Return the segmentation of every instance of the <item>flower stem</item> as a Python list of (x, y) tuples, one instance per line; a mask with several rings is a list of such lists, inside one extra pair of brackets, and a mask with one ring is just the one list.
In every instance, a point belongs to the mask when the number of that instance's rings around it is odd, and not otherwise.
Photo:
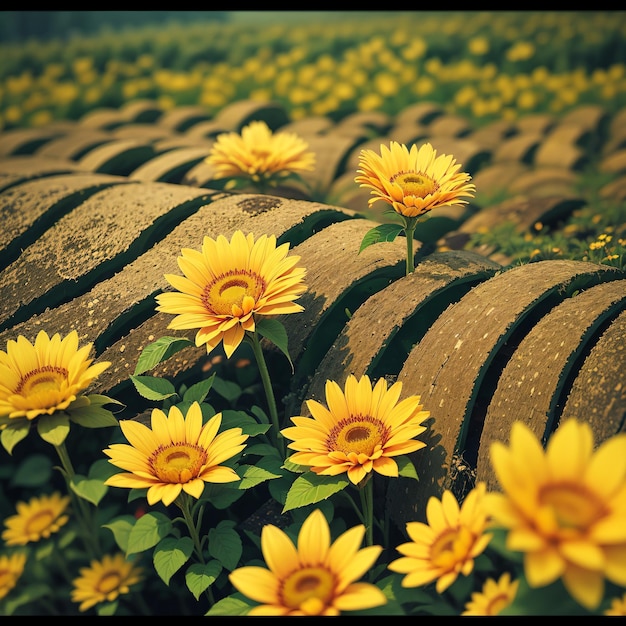
[(373, 544), (373, 480), (371, 480), (372, 476), (370, 475), (366, 480), (365, 484), (359, 490), (361, 501), (361, 505), (363, 512), (363, 517), (366, 529), (366, 546), (372, 546)]
[(260, 341), (258, 332), (246, 332), (246, 337), (252, 347), (258, 367), (265, 393), (269, 410), (271, 420), (274, 430), (271, 438), (273, 443), (277, 448), (282, 459), (285, 459), (285, 445), (284, 438), (280, 432), (280, 426), (278, 416), (276, 403), (270, 378)]
[[(198, 562), (202, 565), (206, 565), (202, 550), (202, 546), (197, 525), (194, 521), (191, 509), (190, 497), (185, 493), (181, 493), (175, 501), (175, 503), (181, 511), (190, 536), (193, 542), (195, 552)], [(206, 590), (207, 596), (211, 605), (215, 604), (211, 588), (209, 586)]]
[(414, 270), (413, 236), (415, 228), (417, 224), (417, 219), (413, 218), (406, 218), (405, 223), (405, 229), (407, 253), (406, 262), (406, 276), (410, 275)]
[(98, 536), (95, 530), (95, 524), (93, 518), (92, 513), (84, 499), (78, 496), (71, 487), (71, 481), (76, 475), (64, 442), (53, 447), (55, 447), (63, 468), (63, 473), (66, 484), (67, 491), (74, 504), (78, 519), (82, 530), (81, 534), (86, 548), (92, 558), (99, 558), (101, 551)]

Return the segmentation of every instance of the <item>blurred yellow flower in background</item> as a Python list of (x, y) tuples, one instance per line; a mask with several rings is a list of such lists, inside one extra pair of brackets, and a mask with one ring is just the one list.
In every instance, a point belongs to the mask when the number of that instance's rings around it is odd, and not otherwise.
[(143, 569), (136, 566), (125, 558), (123, 554), (119, 553), (114, 555), (105, 555), (100, 561), (96, 560), (91, 561), (90, 566), (80, 569), (80, 576), (73, 581), (73, 587), (71, 595), (72, 602), (80, 603), (79, 608), (81, 612), (85, 611), (97, 604), (104, 602), (113, 602), (121, 595), (129, 593), (131, 586), (136, 584), (142, 580)]
[(21, 552), (8, 555), (0, 555), (0, 600), (2, 600), (16, 585), (24, 570), (27, 558), (26, 553)]
[(257, 184), (274, 186), (293, 174), (314, 169), (315, 161), (315, 153), (310, 150), (307, 142), (294, 133), (288, 132), (272, 132), (266, 122), (257, 120), (244, 127), (240, 133), (231, 132), (218, 135), (205, 162), (214, 167), (218, 178), (245, 178)]
[(519, 586), (519, 580), (511, 581), (511, 576), (509, 572), (504, 572), (497, 581), (492, 578), (488, 578), (485, 582), (480, 592), (472, 592), (470, 601), (466, 603), (465, 608), (461, 615), (468, 616), (496, 616), (514, 600)]
[(69, 496), (63, 496), (57, 492), (48, 496), (34, 497), (27, 502), (16, 502), (17, 515), (11, 516), (4, 520), (5, 529), (2, 533), (2, 537), (7, 545), (25, 545), (30, 542), (36, 542), (43, 538), (48, 538), (51, 534), (59, 531), (68, 521), (70, 517), (65, 513), (70, 501)]
[(570, 418), (562, 423), (550, 437), (544, 450), (541, 442), (524, 422), (515, 422), (512, 427), (509, 446), (500, 441), (493, 442), (490, 449), (492, 466), (503, 492), (488, 493), (486, 502), (494, 526), (507, 529), (506, 546), (510, 550), (524, 553), (524, 571), (530, 587), (543, 587), (560, 578), (571, 596), (580, 604), (589, 609), (595, 609), (603, 598), (605, 578), (619, 585), (626, 586), (626, 438), (626, 433), (620, 433), (606, 440), (594, 451), (593, 435), (590, 425)]

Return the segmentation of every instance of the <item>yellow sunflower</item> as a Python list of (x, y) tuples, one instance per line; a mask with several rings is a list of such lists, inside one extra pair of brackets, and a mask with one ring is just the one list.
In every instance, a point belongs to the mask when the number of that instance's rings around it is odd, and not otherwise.
[(293, 616), (338, 616), (344, 611), (362, 610), (386, 604), (386, 598), (382, 591), (372, 584), (357, 581), (371, 569), (383, 549), (379, 546), (371, 546), (360, 549), (366, 529), (362, 524), (348, 529), (331, 544), (330, 528), (326, 519), (320, 509), (315, 509), (304, 521), (299, 532), (296, 547), (288, 535), (274, 525), (264, 525), (261, 535), (261, 548), (267, 567), (247, 566), (234, 570), (229, 576), (230, 581), (239, 592), (261, 604), (252, 608), (248, 614), (252, 616), (288, 615)]
[(123, 554), (119, 553), (114, 555), (105, 555), (100, 561), (96, 560), (91, 561), (90, 566), (80, 569), (80, 577), (74, 579), (71, 595), (72, 602), (80, 603), (79, 609), (82, 613), (98, 603), (115, 601), (119, 596), (130, 592), (130, 587), (142, 580), (143, 571), (141, 567), (136, 566), (131, 562), (126, 560)]
[(19, 335), (16, 341), (8, 340), (6, 353), (0, 349), (0, 428), (5, 428), (12, 419), (21, 418), (32, 420), (38, 416), (68, 409), (77, 398), (80, 392), (87, 388), (111, 363), (101, 362), (91, 365), (92, 359), (87, 358), (92, 347), (91, 342), (78, 349), (78, 333), (72, 330), (63, 340), (58, 333), (50, 337), (42, 329), (38, 334), (33, 345), (23, 336)]
[(411, 541), (400, 545), (395, 548), (404, 556), (391, 562), (388, 567), (391, 571), (407, 575), (402, 580), (402, 587), (415, 587), (425, 585), (436, 580), (436, 591), (442, 593), (455, 582), (459, 574), (468, 576), (474, 568), (474, 559), (484, 551), (493, 536), (485, 531), (487, 524), (487, 515), (484, 505), (486, 485), (481, 481), (467, 495), (460, 507), (451, 491), (445, 489), (440, 500), (434, 496), (430, 497), (426, 508), (427, 524), (420, 522), (408, 522), (405, 526)]
[(580, 604), (588, 609), (596, 609), (603, 598), (605, 577), (617, 585), (626, 586), (626, 433), (620, 433), (606, 440), (594, 451), (593, 433), (589, 425), (570, 418), (564, 421), (549, 439), (545, 450), (530, 428), (521, 422), (515, 422), (511, 429), (509, 448), (499, 440), (490, 447), (491, 463), (503, 493), (488, 493), (486, 504), (496, 526), (507, 528), (506, 548), (524, 553), (524, 570), (530, 587), (544, 587), (560, 578), (570, 595)]
[(469, 174), (458, 171), (461, 167), (451, 155), (438, 155), (430, 143), (425, 143), (418, 149), (417, 145), (412, 145), (409, 151), (406, 145), (392, 141), (389, 148), (381, 143), (381, 155), (369, 149), (360, 150), (359, 167), (355, 181), (362, 187), (370, 188), (373, 197), (368, 200), (369, 206), (380, 200), (389, 204), (397, 214), (409, 218), (415, 218), (441, 206), (467, 204), (463, 197), (473, 197), (475, 190)]
[(301, 258), (296, 255), (288, 256), (289, 244), (276, 245), (276, 236), (261, 235), (256, 241), (253, 234), (244, 235), (242, 231), (236, 231), (229, 242), (222, 234), (216, 240), (205, 236), (201, 251), (183, 249), (177, 263), (185, 276), (166, 274), (165, 279), (179, 292), (165, 292), (156, 296), (157, 310), (176, 315), (168, 327), (177, 330), (199, 328), (195, 340), (197, 346), (205, 345), (208, 354), (222, 341), (226, 355), (230, 357), (243, 339), (246, 331), (255, 332), (255, 315), (271, 316), (299, 312), (304, 308), (294, 302), (307, 288), (302, 283), (306, 269), (295, 266)]
[(511, 577), (510, 573), (506, 572), (496, 581), (489, 577), (485, 582), (480, 592), (475, 592), (471, 594), (471, 599), (466, 603), (465, 608), (461, 615), (466, 616), (495, 616), (512, 603), (515, 598), (519, 584), (519, 580), (511, 581)]
[(120, 420), (120, 428), (130, 444), (113, 444), (103, 452), (110, 457), (109, 462), (129, 472), (115, 474), (105, 481), (106, 485), (125, 488), (148, 488), (147, 501), (151, 506), (160, 501), (168, 507), (183, 491), (196, 499), (201, 497), (205, 483), (226, 483), (241, 479), (232, 468), (219, 464), (243, 451), (247, 437), (240, 427), (229, 429), (217, 435), (222, 419), (222, 413), (216, 414), (204, 424), (200, 405), (194, 401), (185, 417), (177, 406), (170, 407), (168, 415), (156, 408), (151, 411), (151, 428), (135, 420)]
[(380, 378), (373, 387), (367, 374), (358, 379), (353, 375), (348, 375), (343, 392), (335, 381), (327, 380), (325, 390), (328, 408), (313, 399), (306, 402), (312, 417), (296, 416), (290, 419), (296, 425), (280, 431), (287, 438), (293, 440), (287, 447), (297, 451), (289, 457), (294, 464), (309, 466), (315, 474), (335, 476), (346, 472), (349, 480), (357, 486), (372, 470), (386, 476), (397, 477), (399, 473), (397, 464), (392, 457), (407, 454), (423, 448), (426, 444), (414, 438), (426, 430), (422, 423), (431, 414), (427, 411), (423, 411), (419, 396), (411, 396), (399, 401), (402, 388), (402, 382), (396, 382), (388, 388), (385, 378)]
[(619, 597), (615, 598), (611, 600), (610, 606), (603, 613), (603, 615), (608, 616), (626, 616), (626, 593)]
[(57, 532), (68, 522), (69, 516), (65, 513), (70, 501), (69, 496), (63, 496), (56, 492), (48, 496), (34, 497), (28, 502), (20, 502), (16, 503), (17, 514), (6, 518), (4, 522), (6, 528), (2, 533), (2, 537), (7, 545), (25, 545), (30, 542), (36, 542)]
[(279, 181), (303, 171), (312, 170), (315, 164), (315, 153), (308, 150), (309, 144), (293, 132), (273, 132), (264, 121), (253, 121), (242, 129), (241, 135), (235, 132), (223, 133), (217, 136), (206, 162), (214, 167), (218, 178), (246, 178), (257, 184), (276, 185)]
[(26, 554), (21, 552), (10, 555), (0, 555), (0, 600), (4, 598), (16, 585), (23, 572), (27, 558)]

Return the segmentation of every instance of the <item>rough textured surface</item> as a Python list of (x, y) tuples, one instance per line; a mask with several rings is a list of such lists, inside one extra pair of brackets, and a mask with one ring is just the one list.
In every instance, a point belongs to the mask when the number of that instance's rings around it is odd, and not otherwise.
[(590, 422), (595, 441), (600, 442), (618, 432), (626, 432), (626, 383), (624, 377), (626, 362), (626, 311), (622, 311), (603, 332), (586, 357), (573, 382), (561, 415), (574, 417)]
[[(12, 241), (16, 240), (45, 217), (47, 226), (49, 226), (71, 208), (86, 198), (89, 194), (103, 187), (127, 182), (125, 178), (85, 172), (79, 173), (54, 175), (33, 180), (4, 191), (0, 208), (0, 219), (4, 225), (0, 234), (0, 251), (6, 249)], [(41, 235), (46, 227), (41, 226)]]
[[(435, 297), (455, 299), (450, 288), (465, 284), (469, 290), (473, 283), (485, 280), (496, 273), (502, 266), (477, 254), (465, 251), (452, 251), (431, 254), (418, 261), (414, 273), (401, 277), (373, 295), (354, 312), (318, 367), (306, 392), (306, 399), (314, 399), (321, 402), (325, 400), (324, 389), (327, 378), (343, 385), (348, 375), (353, 374), (358, 377), (371, 372), (377, 361), (386, 350), (391, 350), (389, 344), (400, 329), (413, 327), (409, 341), (416, 343), (421, 327), (420, 316), (428, 315), (428, 308)], [(398, 354), (395, 360), (399, 368), (402, 362)]]
[[(283, 316), (282, 322), (287, 330), (289, 341), (289, 352), (294, 363), (300, 359), (326, 317), (333, 309), (337, 301), (360, 281), (368, 281), (377, 271), (382, 271), (389, 281), (404, 273), (405, 243), (401, 237), (393, 242), (378, 243), (357, 254), (364, 235), (377, 224), (368, 220), (355, 219), (330, 225), (294, 248), (293, 252), (301, 257), (300, 264), (307, 269), (306, 279), (307, 290), (299, 300), (305, 310), (298, 315)], [(325, 333), (316, 340), (326, 342), (331, 341)]]
[(173, 218), (173, 209), (193, 199), (202, 198), (205, 194), (201, 191), (180, 186), (157, 183), (142, 185), (124, 183), (106, 188), (94, 194), (72, 211), (61, 218), (34, 243), (13, 263), (0, 274), (0, 318), (6, 319), (15, 314), (20, 307), (29, 304), (55, 289), (64, 288), (67, 283), (79, 281), (109, 261), (133, 248), (144, 232), (154, 226), (160, 218)]
[[(414, 461), (420, 481), (417, 485), (389, 489), (395, 516), (400, 523), (424, 510), (428, 497), (441, 492), (443, 488), (450, 487), (455, 453), (465, 454), (468, 436), (472, 433), (472, 413), (480, 415), (481, 387), (490, 383), (491, 376), (498, 376), (496, 357), (518, 333), (526, 333), (533, 324), (533, 315), (541, 317), (543, 307), (550, 306), (550, 299), (564, 298), (570, 284), (584, 280), (589, 284), (621, 277), (621, 273), (611, 268), (574, 261), (546, 261), (512, 268), (480, 284), (441, 314), (422, 339), (409, 354), (398, 376), (403, 383), (403, 395), (420, 395), (425, 408), (431, 412), (429, 429), (420, 437), (428, 443), (427, 449), (414, 453)], [(518, 411), (529, 411), (527, 406)]]
[[(485, 481), (490, 489), (495, 489), (498, 485), (489, 460), (489, 445), (496, 440), (508, 442), (511, 426), (515, 420), (521, 420), (532, 430), (539, 439), (545, 442), (557, 424), (567, 379), (580, 366), (576, 359), (592, 339), (593, 332), (626, 302), (626, 280), (616, 280), (593, 286), (579, 294), (565, 300), (538, 321), (518, 345), (503, 370), (485, 415), (478, 451), (477, 479)], [(615, 386), (619, 392), (620, 376), (612, 380), (614, 391), (608, 390), (603, 402), (607, 405), (614, 405), (616, 399)]]

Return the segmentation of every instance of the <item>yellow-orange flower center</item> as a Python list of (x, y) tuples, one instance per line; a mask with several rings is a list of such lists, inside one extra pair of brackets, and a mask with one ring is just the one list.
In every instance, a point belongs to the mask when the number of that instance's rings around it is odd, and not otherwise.
[(184, 443), (179, 443), (157, 449), (151, 457), (149, 461), (156, 477), (164, 483), (183, 484), (198, 476), (201, 469), (207, 458), (206, 451), (198, 446)]
[(233, 270), (218, 277), (206, 286), (203, 293), (202, 301), (207, 310), (217, 315), (241, 315), (244, 310), (243, 301), (246, 296), (251, 297), (256, 303), (264, 293), (266, 286), (264, 279), (256, 273), (246, 270)]
[(109, 594), (119, 588), (121, 581), (121, 577), (118, 571), (110, 571), (103, 574), (98, 583), (96, 587), (97, 591), (105, 595)]
[(323, 567), (307, 567), (296, 571), (289, 575), (284, 582), (282, 592), (284, 606), (294, 609), (300, 609), (310, 615), (319, 614), (331, 602), (335, 585), (335, 579), (332, 573)]
[(439, 535), (433, 543), (431, 549), (431, 561), (435, 566), (447, 571), (454, 569), (456, 565), (464, 562), (467, 558), (470, 552), (474, 539), (472, 534), (466, 527), (462, 526), (459, 528), (448, 528)]
[(404, 196), (412, 196), (424, 198), (428, 195), (436, 192), (440, 188), (436, 181), (421, 173), (409, 172), (401, 172), (390, 178), (391, 182), (399, 185), (402, 189)]
[(39, 535), (41, 532), (50, 527), (55, 518), (55, 517), (52, 511), (48, 509), (39, 511), (30, 517), (25, 524), (25, 530), (27, 535)]
[(25, 397), (35, 395), (44, 394), (50, 391), (58, 391), (62, 388), (62, 384), (67, 381), (68, 373), (67, 369), (50, 365), (48, 365), (32, 370), (22, 377), (17, 386), (14, 393)]
[(605, 506), (594, 493), (587, 490), (580, 484), (571, 483), (548, 484), (539, 493), (539, 501), (542, 505), (549, 506), (553, 511), (560, 528), (584, 532), (589, 527), (608, 513)]
[(371, 455), (385, 444), (389, 437), (390, 429), (382, 423), (379, 419), (368, 416), (357, 415), (339, 421), (330, 432), (327, 439), (327, 446), (329, 450), (337, 450), (347, 454), (351, 453)]
[(511, 600), (506, 593), (501, 593), (489, 599), (486, 610), (487, 615), (495, 616), (499, 614), (502, 610), (510, 604)]

